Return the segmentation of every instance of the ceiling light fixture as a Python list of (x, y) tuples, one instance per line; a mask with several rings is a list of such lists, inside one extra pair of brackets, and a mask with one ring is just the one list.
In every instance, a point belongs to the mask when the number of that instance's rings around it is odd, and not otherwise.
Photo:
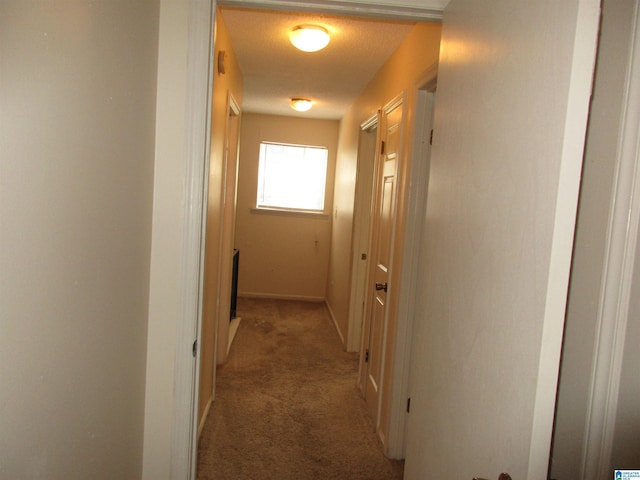
[(290, 33), (290, 42), (297, 48), (306, 52), (314, 52), (322, 49), (328, 45), (330, 38), (328, 31), (323, 27), (315, 25), (302, 25), (294, 28)]
[(290, 99), (290, 105), (294, 110), (302, 112), (307, 111), (312, 107), (312, 102), (310, 99), (304, 98), (295, 97)]

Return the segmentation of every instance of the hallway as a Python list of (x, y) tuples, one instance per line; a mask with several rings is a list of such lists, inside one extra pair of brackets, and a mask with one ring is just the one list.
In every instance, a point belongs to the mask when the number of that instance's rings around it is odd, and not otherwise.
[(359, 355), (345, 352), (325, 306), (321, 303), (239, 298), (238, 313), (242, 320), (227, 363), (219, 368), (216, 383), (216, 398), (200, 439), (198, 451), (198, 480), (265, 479), (363, 479), (374, 480), (401, 479), (403, 474), (402, 462), (388, 460), (383, 455), (371, 421), (367, 416), (364, 403), (355, 386)]

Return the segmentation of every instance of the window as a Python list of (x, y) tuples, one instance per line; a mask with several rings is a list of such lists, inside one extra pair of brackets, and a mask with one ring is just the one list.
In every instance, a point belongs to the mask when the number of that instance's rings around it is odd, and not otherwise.
[(325, 147), (291, 145), (262, 142), (260, 148), (257, 201), (257, 208), (271, 208), (322, 212), (324, 208), (324, 203), (328, 153)]

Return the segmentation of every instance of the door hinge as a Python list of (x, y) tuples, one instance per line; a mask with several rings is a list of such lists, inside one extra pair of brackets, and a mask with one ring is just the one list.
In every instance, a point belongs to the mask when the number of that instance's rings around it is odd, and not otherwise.
[(197, 341), (196, 339), (193, 343), (192, 348), (192, 353), (194, 358), (196, 358), (197, 352)]
[(433, 129), (431, 129), (430, 134), (430, 140), (429, 142), (431, 146), (433, 142)]
[(385, 142), (383, 141), (381, 141), (381, 149), (380, 153), (383, 154), (385, 153)]
[(365, 260), (367, 259), (367, 255), (366, 253), (362, 253), (361, 256), (361, 260)]
[(407, 413), (410, 413), (410, 409), (411, 399), (409, 396), (407, 400), (407, 405), (406, 409)]
[(368, 363), (369, 361), (369, 351), (370, 350), (366, 349), (365, 354), (365, 363)]

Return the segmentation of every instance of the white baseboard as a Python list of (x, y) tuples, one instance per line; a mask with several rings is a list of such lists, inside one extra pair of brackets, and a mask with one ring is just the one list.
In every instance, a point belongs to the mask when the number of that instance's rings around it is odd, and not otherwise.
[(213, 397), (210, 397), (205, 407), (204, 412), (198, 426), (197, 437), (198, 441), (200, 437), (207, 419), (213, 402)]
[(278, 294), (270, 293), (245, 292), (238, 292), (238, 297), (250, 298), (271, 299), (288, 300), (292, 300), (314, 302), (324, 302), (326, 301), (324, 297), (320, 297), (299, 295)]
[(386, 442), (386, 438), (384, 434), (379, 427), (377, 430), (378, 437), (382, 445), (383, 451), (386, 457), (387, 455), (388, 457), (388, 450)]
[(340, 338), (343, 345), (346, 349), (346, 345), (344, 336), (340, 329), (333, 311), (330, 305), (327, 300), (324, 300), (325, 304), (328, 310), (335, 327), (336, 330)]
[(229, 329), (228, 341), (227, 350), (227, 356), (228, 356), (231, 346), (237, 332), (239, 325), (241, 321), (241, 317), (236, 317), (230, 322)]

